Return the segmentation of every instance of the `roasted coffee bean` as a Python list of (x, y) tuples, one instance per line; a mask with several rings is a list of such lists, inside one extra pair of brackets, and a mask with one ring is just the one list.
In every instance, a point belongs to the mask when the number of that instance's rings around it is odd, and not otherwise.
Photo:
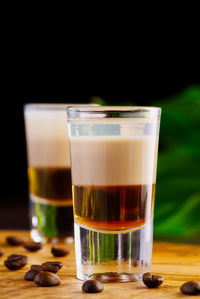
[(63, 264), (62, 262), (46, 262), (42, 264), (42, 267), (43, 271), (48, 271), (54, 273), (56, 273), (62, 268)]
[(35, 276), (34, 281), (38, 286), (42, 287), (55, 286), (60, 284), (61, 282), (60, 277), (55, 274), (50, 272), (46, 272), (42, 271), (43, 272), (40, 272)]
[(155, 288), (159, 286), (163, 283), (164, 279), (164, 277), (163, 276), (153, 275), (149, 272), (148, 272), (144, 274), (142, 280), (143, 278), (143, 283), (149, 288)]
[(42, 265), (31, 265), (31, 270), (38, 271), (39, 272), (40, 271), (44, 271)]
[(90, 293), (95, 293), (103, 291), (103, 286), (101, 282), (97, 280), (92, 279), (88, 279), (90, 280), (85, 281), (82, 286), (82, 288), (83, 292)]
[(8, 236), (6, 239), (8, 244), (12, 246), (16, 246), (23, 245), (27, 240), (27, 238), (26, 237), (14, 236)]
[(184, 283), (180, 288), (180, 290), (183, 292), (181, 293), (192, 295), (200, 294), (200, 283), (199, 283), (195, 281), (191, 281)]
[(0, 257), (3, 256), (4, 252), (1, 248), (0, 251)]
[(59, 261), (48, 261), (50, 262), (46, 262), (41, 265), (52, 265), (57, 266), (60, 270), (63, 266), (63, 263)]
[(57, 257), (63, 257), (69, 254), (69, 250), (65, 248), (53, 247), (52, 247), (51, 251), (54, 256)]
[(34, 252), (40, 250), (42, 247), (42, 243), (38, 242), (26, 242), (24, 245), (25, 248), (29, 251)]
[(31, 265), (31, 270), (40, 271), (42, 271), (56, 273), (62, 268), (63, 264), (62, 262), (47, 262), (40, 265)]
[(30, 281), (34, 281), (35, 276), (41, 271), (31, 270), (29, 270), (29, 271), (25, 273), (24, 280)]
[(12, 254), (14, 255), (10, 255), (4, 263), (7, 268), (11, 270), (17, 270), (23, 268), (27, 263), (27, 256), (21, 255)]

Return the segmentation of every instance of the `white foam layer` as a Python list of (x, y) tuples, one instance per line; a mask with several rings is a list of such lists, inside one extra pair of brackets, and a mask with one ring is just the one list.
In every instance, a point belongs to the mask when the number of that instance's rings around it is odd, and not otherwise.
[(71, 140), (72, 176), (72, 183), (75, 185), (88, 185), (103, 186), (107, 185), (111, 186), (120, 185), (129, 185), (148, 184), (155, 183), (156, 179), (157, 154), (158, 142), (158, 138), (153, 136), (133, 137), (109, 136), (101, 137), (95, 136), (97, 137), (72, 137)]
[(67, 126), (67, 116), (66, 111), (63, 107), (63, 110), (31, 110), (25, 111), (26, 138), (27, 142), (27, 146), (28, 162), (29, 166), (34, 167), (70, 167), (70, 163), (69, 140)]

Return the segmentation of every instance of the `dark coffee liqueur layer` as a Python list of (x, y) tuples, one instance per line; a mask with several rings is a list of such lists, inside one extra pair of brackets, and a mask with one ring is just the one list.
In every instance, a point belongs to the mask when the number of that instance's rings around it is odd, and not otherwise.
[(56, 199), (61, 200), (65, 200), (70, 199), (72, 198), (71, 189), (71, 170), (70, 168), (60, 167), (61, 168), (55, 167), (38, 167), (36, 168), (29, 168), (28, 170), (29, 182), (29, 188), (31, 193), (36, 196), (51, 200), (51, 199), (56, 200)]
[(147, 185), (139, 185), (117, 186), (73, 186), (74, 212), (75, 220), (79, 223), (93, 228), (106, 229), (124, 229), (137, 227), (143, 225), (145, 222), (146, 205), (150, 203), (151, 209), (153, 208), (155, 193), (155, 184), (149, 184)]

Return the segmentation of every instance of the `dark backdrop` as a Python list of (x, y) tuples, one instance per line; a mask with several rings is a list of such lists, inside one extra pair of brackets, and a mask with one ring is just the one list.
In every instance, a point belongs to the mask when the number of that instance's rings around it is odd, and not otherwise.
[(28, 228), (28, 196), (26, 164), (26, 155), (23, 112), (23, 105), (26, 103), (68, 103), (83, 103), (90, 102), (91, 98), (97, 96), (103, 98), (107, 104), (114, 105), (121, 104), (150, 105), (161, 99), (164, 101), (166, 97), (168, 97), (182, 90), (189, 85), (200, 83), (199, 78), (191, 73), (187, 73), (181, 78), (177, 75), (172, 78), (169, 75), (164, 77), (160, 74), (153, 78), (150, 76), (144, 80), (139, 80), (131, 79), (127, 80), (123, 78), (123, 74), (115, 80), (110, 79), (108, 73), (106, 83), (100, 78), (96, 79), (95, 75), (91, 81), (82, 74), (81, 81), (76, 79), (56, 81), (46, 79), (36, 84), (35, 81), (24, 87), (25, 91), (25, 96), (18, 96), (15, 94), (7, 97), (2, 103), (1, 118), (3, 120), (1, 133), (2, 139), (1, 174), (0, 222), (0, 228)]

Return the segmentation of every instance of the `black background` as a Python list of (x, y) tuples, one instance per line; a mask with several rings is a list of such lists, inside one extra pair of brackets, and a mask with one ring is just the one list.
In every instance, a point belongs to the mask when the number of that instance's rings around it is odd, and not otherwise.
[(24, 73), (25, 79), (22, 83), (24, 88), (24, 94), (19, 96), (15, 90), (11, 95), (7, 95), (2, 102), (1, 111), (1, 118), (2, 122), (1, 129), (1, 146), (2, 150), (1, 161), (1, 187), (0, 210), (0, 228), (28, 228), (28, 196), (26, 164), (26, 154), (23, 113), (23, 105), (27, 103), (85, 103), (90, 102), (91, 98), (95, 96), (102, 97), (108, 104), (113, 105), (130, 103), (137, 105), (150, 105), (155, 104), (157, 100), (164, 99), (182, 90), (187, 86), (200, 83), (199, 76), (190, 71), (178, 72), (174, 69), (166, 74), (165, 71), (159, 72), (155, 75), (150, 72), (142, 77), (136, 74), (128, 76), (123, 73), (119, 73), (105, 71), (97, 76), (95, 71), (87, 78), (84, 72), (86, 68), (80, 73), (73, 72), (72, 76), (57, 76), (54, 74), (53, 78), (48, 72), (44, 73), (40, 70), (32, 75)]

